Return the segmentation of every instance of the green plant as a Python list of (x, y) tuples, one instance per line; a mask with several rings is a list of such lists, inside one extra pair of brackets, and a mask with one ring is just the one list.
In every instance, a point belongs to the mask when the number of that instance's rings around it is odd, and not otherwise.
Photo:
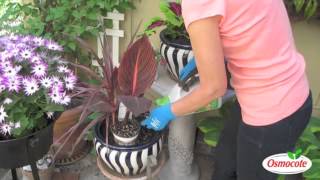
[(165, 35), (171, 39), (175, 39), (182, 38), (189, 39), (189, 37), (185, 28), (184, 23), (182, 16), (181, 4), (180, 0), (175, 1), (177, 2), (171, 2), (161, 1), (160, 4), (160, 9), (164, 16), (164, 18), (159, 17), (155, 17), (145, 24), (145, 32), (148, 36), (153, 35), (156, 31), (155, 29), (163, 26), (166, 27), (165, 31)]
[(219, 110), (219, 114), (215, 116), (206, 118), (206, 119), (199, 121), (198, 126), (198, 127), (203, 134), (204, 132), (204, 142), (205, 142), (210, 146), (216, 146), (219, 138), (220, 133), (223, 127), (223, 123), (224, 119), (228, 118), (228, 117), (230, 114), (230, 106), (232, 106), (234, 102), (234, 99), (231, 99), (231, 100), (225, 103)]
[[(97, 37), (99, 31), (101, 28), (101, 22), (100, 17), (116, 9), (121, 12), (134, 8), (134, 6), (131, 0), (121, 0), (117, 1), (111, 0), (107, 0), (103, 1), (99, 0), (34, 0), (34, 4), (23, 4), (16, 2), (12, 2), (9, 0), (4, 0), (2, 3), (6, 11), (0, 16), (0, 29), (6, 29), (12, 32), (42, 36), (53, 39), (63, 45), (65, 52), (74, 57), (78, 57), (81, 51), (78, 45), (74, 41), (74, 37), (89, 38)], [(10, 22), (14, 21), (17, 19), (21, 19), (21, 23), (17, 24), (16, 26), (12, 26)], [(111, 26), (111, 22), (106, 20), (106, 25)]]
[(303, 134), (300, 138), (297, 144), (297, 147), (302, 148), (300, 149), (304, 150), (303, 155), (309, 158), (312, 162), (312, 166), (310, 170), (306, 171), (303, 175), (306, 180), (312, 180), (319, 179), (320, 177), (320, 170), (319, 172), (320, 166), (320, 119), (315, 117), (312, 117), (309, 124), (308, 125)]
[(71, 98), (67, 93), (73, 89), (77, 79), (73, 73), (66, 65), (61, 63), (59, 56), (62, 50), (61, 46), (51, 40), (41, 38), (32, 36), (22, 36), (13, 35), (9, 36), (4, 36), (0, 37), (0, 122), (0, 139), (9, 139), (16, 138), (27, 135), (48, 125), (48, 119), (52, 119), (53, 113), (64, 110), (64, 105), (69, 105)]
[[(106, 143), (108, 143), (108, 134), (110, 127), (123, 123), (129, 124), (131, 122), (136, 120), (129, 116), (137, 117), (141, 114), (149, 111), (151, 105), (151, 101), (143, 97), (145, 90), (152, 85), (155, 77), (157, 64), (154, 51), (147, 37), (143, 36), (130, 45), (124, 54), (120, 64), (119, 68), (113, 66), (113, 63), (108, 46), (105, 39), (101, 42), (103, 51), (103, 57), (99, 59), (91, 46), (78, 37), (77, 40), (81, 46), (89, 52), (95, 55), (103, 72), (101, 77), (88, 67), (80, 64), (72, 64), (75, 66), (83, 70), (97, 80), (98, 84), (84, 84), (75, 88), (79, 92), (75, 93), (85, 98), (85, 102), (83, 112), (78, 123), (62, 136), (57, 142), (63, 140), (62, 144), (57, 151), (57, 155), (71, 136), (77, 129), (80, 125), (89, 120), (89, 123), (78, 138), (73, 147), (75, 147), (91, 128), (101, 121), (105, 121), (106, 127)], [(124, 120), (120, 123), (118, 114), (120, 106), (121, 102), (126, 108)]]
[(289, 10), (289, 14), (290, 13), (294, 15), (297, 13), (302, 13), (306, 19), (310, 19), (311, 17), (316, 16), (318, 11), (319, 5), (320, 0), (286, 0), (285, 2)]

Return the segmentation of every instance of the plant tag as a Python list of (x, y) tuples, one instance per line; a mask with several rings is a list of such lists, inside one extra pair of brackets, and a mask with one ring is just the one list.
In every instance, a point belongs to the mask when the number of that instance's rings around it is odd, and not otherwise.
[(124, 119), (127, 111), (127, 107), (122, 103), (120, 103), (119, 106), (118, 118), (120, 121)]

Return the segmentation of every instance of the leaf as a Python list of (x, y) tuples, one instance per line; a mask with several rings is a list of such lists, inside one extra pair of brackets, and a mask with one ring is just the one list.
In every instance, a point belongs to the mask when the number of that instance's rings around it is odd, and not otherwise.
[(297, 149), (295, 153), (295, 156), (297, 160), (302, 154), (302, 149), (300, 148), (301, 149)]
[(89, 108), (91, 111), (104, 113), (109, 112), (107, 113), (114, 112), (114, 108), (112, 108), (111, 104), (107, 103), (109, 102), (104, 101), (100, 101), (98, 102), (94, 102)]
[(204, 139), (205, 142), (210, 146), (216, 146), (219, 138), (220, 133), (215, 131), (211, 131), (207, 133), (206, 132)]
[(295, 0), (293, 1), (297, 12), (300, 12), (302, 8), (305, 3), (305, 0)]
[(294, 153), (293, 153), (289, 151), (287, 154), (290, 159), (295, 160), (296, 159)]
[(54, 104), (48, 104), (44, 109), (44, 111), (49, 112), (60, 112), (64, 111), (64, 107), (60, 105)]
[(143, 97), (125, 96), (119, 96), (119, 101), (123, 103), (128, 109), (130, 111), (136, 116), (140, 116), (139, 115), (146, 112), (150, 110), (152, 103), (151, 101)]
[(73, 145), (71, 153), (72, 155), (74, 151), (77, 146), (84, 137), (89, 130), (99, 122), (105, 119), (107, 117), (103, 116), (98, 116), (97, 118), (93, 120), (87, 125), (86, 126), (81, 132), (81, 133), (78, 137)]
[(315, 13), (317, 9), (318, 5), (318, 4), (317, 0), (309, 0), (305, 9), (305, 17), (308, 19), (312, 17)]
[(319, 179), (320, 175), (320, 170), (319, 172), (320, 166), (320, 159), (312, 159), (312, 167), (307, 171), (303, 173), (303, 175), (304, 177), (310, 179), (308, 178), (313, 179), (313, 178), (315, 179)]
[(202, 120), (198, 123), (198, 127), (203, 133), (207, 133), (211, 131), (221, 131), (221, 130), (223, 126), (223, 119), (219, 117), (212, 117)]
[(148, 36), (144, 36), (139, 39), (131, 45), (125, 53), (122, 59), (118, 72), (118, 81), (121, 92), (125, 95), (139, 96), (143, 94), (147, 88), (151, 86), (155, 78), (157, 68), (157, 64), (154, 51), (147, 37)]
[(308, 127), (309, 125), (310, 129), (313, 133), (320, 132), (320, 119), (315, 117), (311, 117)]

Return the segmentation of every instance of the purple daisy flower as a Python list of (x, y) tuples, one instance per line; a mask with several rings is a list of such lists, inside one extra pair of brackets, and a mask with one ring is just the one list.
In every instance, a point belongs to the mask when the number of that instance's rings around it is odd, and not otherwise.
[(31, 73), (32, 73), (37, 77), (42, 77), (46, 75), (47, 71), (47, 65), (43, 63), (39, 63), (41, 64), (37, 64), (32, 66), (32, 70)]
[(51, 88), (49, 94), (50, 97), (52, 101), (53, 102), (57, 104), (61, 104), (61, 102), (63, 99), (63, 88), (60, 86), (55, 86)]
[(63, 51), (63, 50), (62, 46), (61, 46), (55, 42), (51, 40), (47, 40), (45, 44), (45, 45), (47, 48), (48, 49), (56, 51)]
[(46, 88), (50, 88), (51, 87), (53, 83), (51, 78), (49, 77), (45, 77), (41, 79), (41, 85)]
[(42, 60), (40, 56), (39, 55), (35, 55), (30, 58), (31, 63), (37, 64), (42, 62)]
[(13, 54), (6, 50), (1, 52), (1, 56), (2, 60), (7, 60), (13, 57)]
[(6, 77), (13, 77), (17, 75), (20, 70), (20, 68), (11, 67), (9, 66), (10, 67), (5, 67), (3, 68), (4, 74)]
[(44, 46), (45, 44), (45, 40), (43, 38), (39, 37), (35, 37), (33, 38), (33, 42), (36, 46), (41, 47), (39, 46)]
[(8, 116), (3, 105), (1, 105), (0, 108), (0, 123), (3, 123), (4, 122), (6, 117), (8, 117)]
[(63, 86), (63, 82), (61, 81), (59, 77), (55, 76), (52, 76), (51, 78), (54, 86), (57, 86), (62, 87)]
[(68, 69), (68, 67), (64, 65), (59, 65), (57, 68), (59, 73), (70, 73), (71, 71), (72, 70)]
[(71, 101), (71, 100), (70, 96), (66, 95), (65, 94), (67, 93), (64, 93), (64, 95), (62, 99), (62, 100), (58, 103), (64, 105), (68, 105)]
[(23, 79), (19, 76), (16, 76), (9, 78), (7, 87), (10, 92), (14, 92), (14, 91), (18, 93), (20, 91), (21, 85), (21, 79)]
[(33, 55), (33, 51), (29, 49), (26, 48), (22, 50), (20, 54), (21, 57), (25, 59), (30, 59)]
[(20, 41), (26, 44), (26, 43), (30, 43), (28, 42), (32, 41), (32, 36), (27, 36), (29, 35), (25, 36), (24, 36), (20, 38)]
[(37, 80), (34, 78), (28, 78), (26, 81), (25, 79), (26, 83), (24, 85), (24, 90), (26, 95), (29, 96), (33, 94), (39, 90), (39, 86)]
[(76, 76), (75, 76), (71, 74), (70, 75), (65, 77), (64, 79), (65, 81), (65, 85), (68, 90), (73, 90), (77, 81), (77, 80)]
[(0, 133), (5, 134), (3, 135), (8, 135), (6, 134), (11, 135), (11, 131), (12, 127), (8, 124), (0, 124)]

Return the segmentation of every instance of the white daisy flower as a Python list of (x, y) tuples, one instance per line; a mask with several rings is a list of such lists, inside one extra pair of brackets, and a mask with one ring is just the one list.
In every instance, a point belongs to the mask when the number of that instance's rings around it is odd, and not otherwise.
[(67, 81), (66, 80), (65, 85), (68, 90), (73, 90), (75, 86), (75, 84), (76, 83)]
[(19, 76), (13, 76), (15, 77), (11, 77), (8, 81), (8, 87), (7, 87), (10, 92), (14, 92), (12, 91), (18, 92), (20, 91), (20, 87), (21, 83), (20, 78)]
[(0, 123), (3, 123), (4, 122), (6, 117), (8, 117), (7, 113), (6, 113), (4, 108), (2, 104), (0, 107)]
[(36, 64), (41, 63), (42, 60), (41, 59), (39, 56), (32, 56), (30, 60), (31, 62)]
[(39, 90), (39, 88), (37, 80), (33, 78), (30, 78), (32, 79), (28, 79), (30, 80), (26, 83), (24, 88), (25, 94), (29, 96), (33, 94)]
[(57, 86), (62, 86), (63, 84), (63, 83), (60, 79), (59, 77), (55, 76), (54, 76), (51, 78), (54, 85)]
[(39, 46), (43, 46), (45, 42), (43, 38), (39, 37), (35, 37), (33, 40), (33, 41), (35, 44), (35, 45)]
[(6, 104), (10, 104), (14, 101), (13, 100), (9, 98), (5, 98), (4, 102), (2, 103)]
[(60, 45), (55, 42), (50, 40), (50, 41), (47, 42), (46, 47), (51, 50), (58, 51), (62, 51), (63, 49)]
[(63, 98), (60, 94), (59, 92), (52, 92), (51, 94), (50, 92), (50, 97), (52, 101), (53, 102), (57, 104), (59, 104), (63, 99)]
[(52, 84), (52, 82), (51, 78), (47, 77), (43, 78), (41, 80), (41, 85), (46, 88), (50, 88)]
[(25, 59), (28, 59), (32, 57), (32, 51), (28, 49), (25, 49), (21, 51), (21, 57)]
[(64, 65), (59, 65), (57, 68), (59, 73), (69, 73), (70, 72), (70, 68), (69, 70), (68, 67)]
[(11, 51), (14, 56), (18, 56), (20, 52), (20, 49), (16, 47), (14, 47)]
[(65, 95), (60, 102), (60, 104), (67, 105), (71, 102), (71, 100), (70, 96)]
[(0, 93), (4, 91), (6, 88), (6, 86), (4, 85), (0, 85)]
[(7, 134), (11, 135), (11, 131), (12, 127), (8, 124), (1, 124), (0, 127), (0, 132), (5, 135), (7, 135)]
[(6, 77), (12, 77), (16, 76), (18, 72), (17, 69), (16, 69), (13, 67), (5, 67), (4, 70), (5, 73), (4, 73)]
[(54, 112), (47, 112), (46, 114), (49, 119), (52, 119), (53, 118)]
[(19, 122), (18, 122), (14, 124), (14, 128), (20, 128), (21, 127), (21, 123)]
[(38, 64), (32, 67), (32, 71), (31, 72), (37, 77), (42, 77), (46, 75), (46, 73), (47, 67), (43, 64)]

